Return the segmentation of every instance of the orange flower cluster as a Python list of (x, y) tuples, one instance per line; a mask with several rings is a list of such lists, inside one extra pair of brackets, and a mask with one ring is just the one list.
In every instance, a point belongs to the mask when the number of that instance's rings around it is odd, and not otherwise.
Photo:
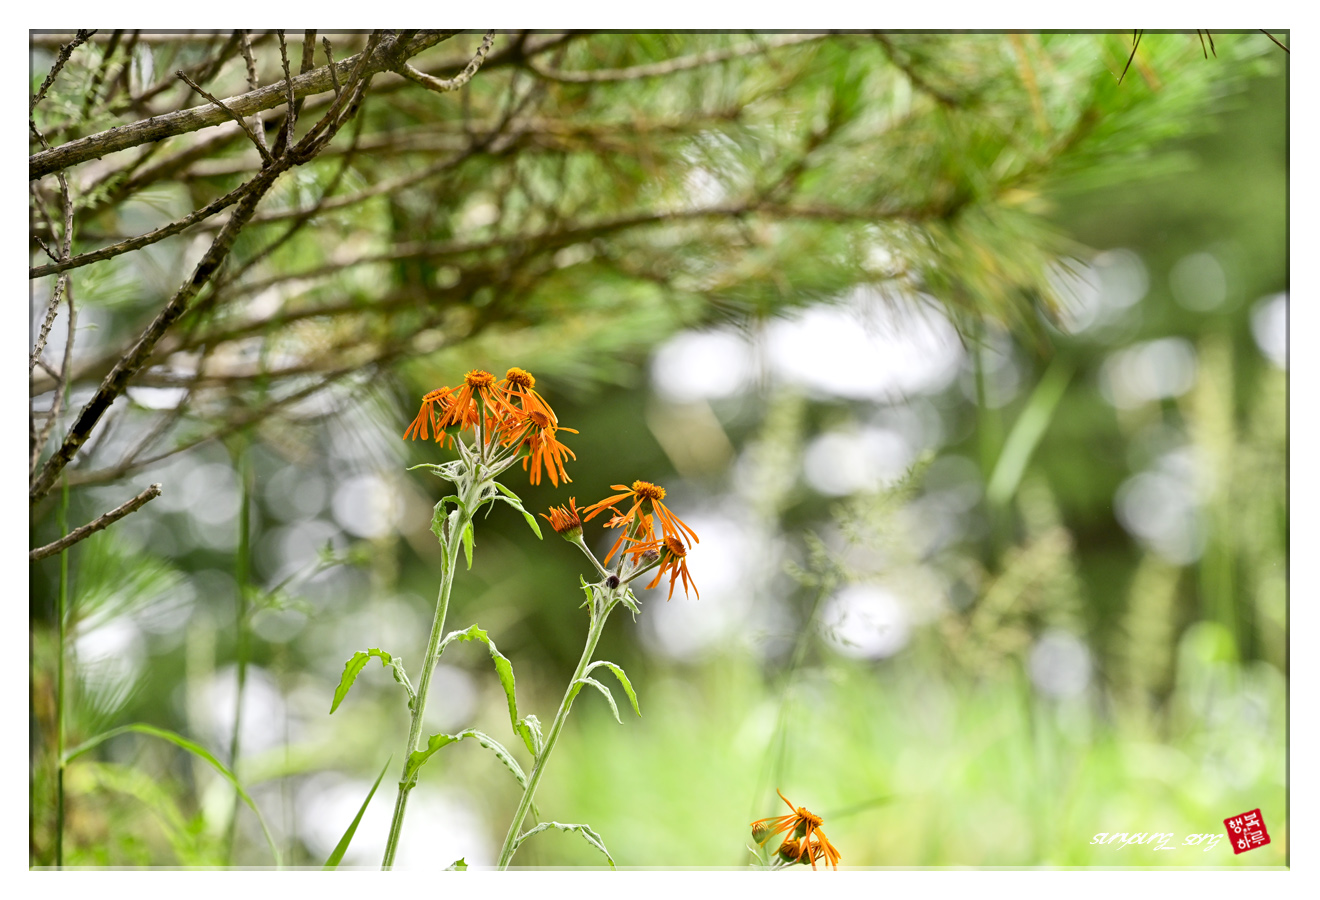
[(751, 823), (753, 838), (763, 845), (770, 837), (786, 832), (790, 833), (777, 850), (781, 858), (789, 862), (810, 862), (814, 870), (818, 861), (822, 859), (836, 870), (841, 854), (829, 841), (821, 828), (823, 819), (803, 807), (795, 807), (782, 793), (776, 791), (792, 811), (789, 815), (762, 819)]
[[(700, 541), (696, 533), (664, 505), (665, 489), (657, 485), (641, 480), (633, 482), (631, 488), (623, 485), (612, 485), (613, 490), (624, 491), (583, 509), (583, 521), (588, 521), (608, 508), (614, 514), (605, 527), (620, 528), (620, 534), (606, 556), (606, 563), (620, 550), (631, 555), (634, 563), (649, 551), (659, 554), (660, 565), (654, 579), (647, 587), (652, 588), (659, 584), (666, 573), (670, 575), (670, 599), (680, 577), (687, 593), (689, 586), (700, 598), (687, 567), (686, 554), (691, 545)], [(627, 512), (621, 514), (613, 505), (630, 499), (633, 503)], [(656, 534), (654, 523), (659, 520), (660, 534)]]
[(556, 415), (534, 387), (535, 379), (529, 372), (515, 367), (508, 370), (504, 379), (497, 381), (494, 375), (482, 370), (469, 370), (459, 388), (442, 387), (425, 394), (419, 412), (403, 434), (405, 439), (427, 439), (433, 431), (436, 442), (452, 444), (456, 433), (480, 427), (482, 442), (488, 447), (498, 444), (506, 448), (517, 445), (524, 454), (523, 464), (532, 485), (540, 484), (542, 469), (557, 488), (560, 481), (571, 482), (564, 468), (565, 458), (576, 458), (572, 451), (556, 438), (558, 430), (577, 433), (573, 428), (560, 428)]

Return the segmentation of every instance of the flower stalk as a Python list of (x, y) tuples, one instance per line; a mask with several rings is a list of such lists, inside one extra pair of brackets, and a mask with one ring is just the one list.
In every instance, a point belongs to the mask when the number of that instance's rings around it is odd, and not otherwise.
[(410, 755), (418, 750), (422, 741), (424, 716), (431, 678), (439, 657), (439, 652), (461, 540), (461, 535), (473, 520), (467, 510), (473, 509), (483, 484), (473, 478), (466, 491), (460, 498), (461, 504), (445, 522), (449, 529), (445, 549), (444, 561), (433, 622), (421, 675), (414, 699), (408, 740), (404, 756), (404, 774), (400, 780), (388, 839), (381, 867), (386, 871), (392, 867), (401, 833), (409, 795), (416, 782), (416, 775), (408, 776), (408, 764)]
[[(537, 755), (533, 768), (498, 857), (497, 868), (504, 871), (509, 866), (516, 851), (522, 825), (534, 801), (534, 796), (572, 707), (574, 700), (584, 685), (583, 679), (587, 672), (610, 611), (620, 602), (627, 591), (626, 585), (617, 582), (614, 588), (607, 587), (608, 580), (591, 587), (592, 596), (588, 633), (583, 652), (540, 751)], [(580, 534), (576, 541), (595, 563), (595, 558), (581, 541)], [(597, 568), (604, 571), (597, 561)]]

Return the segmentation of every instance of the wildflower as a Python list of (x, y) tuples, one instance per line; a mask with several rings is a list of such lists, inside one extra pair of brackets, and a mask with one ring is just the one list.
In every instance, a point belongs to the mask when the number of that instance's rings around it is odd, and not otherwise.
[(575, 498), (570, 497), (569, 506), (550, 507), (549, 515), (541, 514), (550, 524), (553, 530), (568, 540), (573, 540), (581, 536), (582, 530), (582, 524), (579, 513), (575, 504)]
[[(632, 526), (632, 535), (625, 529), (607, 555), (606, 562), (620, 549), (626, 539), (631, 538), (644, 543), (657, 541), (653, 528), (653, 516), (660, 519), (662, 537), (676, 536), (680, 541), (688, 537), (687, 546), (700, 541), (695, 532), (683, 522), (661, 502), (666, 494), (665, 489), (648, 481), (633, 481), (631, 488), (621, 485), (612, 485), (612, 489), (626, 492), (605, 499), (584, 509), (586, 522), (609, 507), (615, 514), (605, 527)], [(621, 514), (612, 508), (614, 504), (629, 499), (635, 501), (627, 513)], [(630, 551), (636, 556), (641, 554), (641, 549)]]
[(526, 471), (530, 462), (530, 483), (536, 485), (540, 483), (542, 465), (553, 485), (558, 487), (560, 478), (567, 482), (571, 481), (564, 468), (564, 456), (576, 459), (575, 454), (555, 437), (557, 429), (577, 434), (577, 430), (568, 428), (558, 429), (553, 425), (550, 415), (538, 409), (533, 409), (526, 413), (526, 420), (532, 427), (532, 431), (523, 439), (529, 454), (523, 459), (523, 466)]
[(671, 535), (667, 535), (659, 543), (661, 563), (653, 581), (647, 585), (648, 589), (656, 587), (662, 579), (667, 569), (670, 573), (670, 590), (667, 599), (671, 599), (677, 580), (681, 578), (687, 595), (689, 586), (699, 599), (699, 592), (691, 578), (686, 562), (686, 549), (681, 541)]
[[(424, 395), (419, 413), (404, 432), (404, 439), (419, 437), (424, 440), (429, 439), (428, 424), (435, 432), (436, 440), (443, 443), (444, 435), (443, 430), (439, 423), (446, 415), (453, 392), (447, 386), (431, 391)], [(439, 406), (439, 414), (435, 408)]]
[(531, 373), (521, 368), (513, 367), (507, 370), (505, 378), (500, 381), (498, 386), (510, 398), (518, 397), (520, 408), (526, 413), (540, 411), (549, 421), (551, 427), (559, 428), (557, 417), (543, 397), (534, 389), (535, 379)]
[(793, 812), (788, 815), (761, 819), (751, 824), (753, 838), (759, 843), (764, 843), (772, 836), (786, 832), (790, 834), (781, 845), (778, 851), (783, 858), (804, 862), (809, 859), (814, 870), (818, 860), (823, 858), (826, 864), (836, 869), (841, 855), (828, 840), (821, 828), (823, 819), (803, 807), (795, 807), (782, 793), (776, 791)]
[[(439, 420), (439, 425), (443, 427), (455, 425), (465, 428), (476, 424), (482, 415), (483, 409), (488, 423), (492, 419), (499, 419), (511, 412), (512, 408), (497, 387), (495, 377), (484, 370), (475, 369), (466, 373), (463, 384), (454, 394), (446, 412)], [(491, 439), (488, 432), (487, 440)]]

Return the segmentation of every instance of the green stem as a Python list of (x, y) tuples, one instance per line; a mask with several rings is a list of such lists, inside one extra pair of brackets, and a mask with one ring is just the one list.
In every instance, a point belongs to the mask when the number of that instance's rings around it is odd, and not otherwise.
[[(235, 564), (235, 577), (237, 584), (236, 619), (236, 690), (234, 712), (234, 721), (229, 749), (230, 770), (237, 772), (242, 716), (242, 706), (249, 650), (247, 622), (248, 612), (248, 580), (250, 545), (250, 527), (252, 480), (251, 463), (242, 445), (237, 449), (239, 476), (242, 481), (239, 517), (239, 538)], [(227, 830), (225, 857), (226, 865), (232, 865), (240, 800), (236, 793)]]
[[(69, 550), (66, 548), (60, 552), (60, 574), (57, 607), (57, 638), (56, 719), (56, 812), (55, 863), (57, 868), (62, 868), (65, 809), (64, 777), (65, 771), (65, 656), (67, 608)], [(58, 526), (62, 537), (67, 533), (67, 511), (69, 499), (69, 488), (67, 478), (63, 478), (61, 502), (58, 511)]]
[(454, 573), (458, 563), (458, 556), (464, 530), (472, 520), (467, 510), (471, 510), (480, 493), (480, 485), (474, 478), (462, 500), (454, 526), (449, 532), (446, 547), (446, 555), (433, 623), (420, 679), (414, 700), (408, 742), (404, 756), (404, 775), (400, 781), (388, 840), (381, 868), (386, 871), (392, 867), (397, 850), (409, 794), (416, 782), (415, 775), (409, 779), (406, 774), (410, 755), (419, 749), (422, 736), (423, 720), (430, 680), (438, 658)]
[[(516, 850), (516, 843), (524, 820), (531, 807), (535, 793), (569, 713), (575, 697), (582, 687), (580, 680), (590, 662), (610, 611), (616, 599), (617, 594), (606, 599), (602, 610), (598, 613), (593, 603), (589, 631), (584, 651), (570, 682), (555, 718), (535, 763), (501, 850), (497, 865), (499, 870), (507, 869)], [(622, 585), (614, 590), (619, 593), (627, 589)]]

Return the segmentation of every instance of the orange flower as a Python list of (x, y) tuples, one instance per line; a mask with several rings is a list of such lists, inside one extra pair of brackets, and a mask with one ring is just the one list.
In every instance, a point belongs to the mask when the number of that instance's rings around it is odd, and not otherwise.
[(582, 524), (579, 513), (575, 504), (575, 498), (571, 497), (568, 506), (551, 507), (548, 515), (541, 513), (541, 517), (547, 520), (556, 533), (569, 538), (575, 530), (580, 536), (582, 529)]
[(841, 855), (828, 840), (821, 828), (823, 819), (803, 807), (795, 807), (782, 793), (776, 791), (793, 812), (785, 816), (765, 818), (751, 823), (753, 838), (762, 845), (772, 836), (787, 832), (791, 833), (779, 849), (781, 856), (787, 853), (788, 858), (802, 862), (804, 856), (809, 858), (814, 870), (817, 861), (823, 857), (827, 865), (836, 869)]
[(510, 400), (516, 397), (520, 408), (526, 413), (541, 411), (555, 429), (559, 427), (557, 417), (541, 395), (534, 390), (535, 378), (530, 372), (520, 368), (513, 367), (507, 370), (505, 378), (500, 381), (498, 386)]
[[(444, 417), (449, 405), (452, 392), (447, 386), (431, 391), (424, 395), (419, 413), (405, 431), (403, 435), (405, 439), (421, 437), (424, 441), (429, 438), (428, 423), (435, 432), (437, 441), (442, 442), (445, 436), (437, 420)], [(441, 411), (438, 417), (436, 409), (438, 405)]]
[[(548, 415), (539, 410), (531, 410), (526, 417), (533, 427), (532, 432), (524, 440), (529, 451), (523, 462), (523, 466), (526, 471), (530, 462), (530, 483), (537, 486), (540, 482), (542, 464), (554, 486), (558, 487), (560, 477), (566, 482), (571, 481), (563, 467), (564, 455), (577, 459), (575, 454), (555, 437), (556, 428), (551, 425)], [(561, 430), (577, 433), (574, 429), (565, 428)]]
[(670, 573), (670, 589), (667, 600), (671, 599), (677, 580), (681, 578), (687, 595), (689, 587), (699, 597), (699, 593), (689, 573), (686, 562), (686, 549), (681, 541), (671, 535), (664, 537), (662, 541), (649, 543), (648, 547), (659, 550), (661, 563), (653, 581), (645, 587), (649, 589), (656, 587), (662, 579), (667, 569)]
[[(676, 536), (680, 540), (689, 537), (688, 546), (699, 540), (695, 532), (683, 522), (661, 502), (666, 494), (665, 489), (648, 481), (634, 481), (630, 489), (623, 485), (612, 485), (612, 489), (626, 492), (605, 499), (584, 509), (586, 522), (609, 507), (616, 514), (605, 527), (633, 526), (634, 533), (630, 536), (627, 527), (606, 556), (606, 563), (620, 548), (626, 539), (643, 542), (653, 542), (657, 540), (653, 528), (653, 516), (660, 518), (662, 537)], [(620, 515), (613, 507), (614, 503), (634, 498), (634, 503), (627, 513)], [(634, 549), (630, 551), (635, 557), (640, 555), (645, 549)]]
[[(475, 368), (465, 375), (464, 382), (454, 395), (445, 414), (439, 421), (440, 428), (455, 425), (465, 428), (476, 424), (482, 414), (481, 409), (483, 405), (487, 422), (501, 419), (513, 410), (497, 386), (493, 374)], [(492, 437), (489, 433), (485, 436), (487, 441)]]

